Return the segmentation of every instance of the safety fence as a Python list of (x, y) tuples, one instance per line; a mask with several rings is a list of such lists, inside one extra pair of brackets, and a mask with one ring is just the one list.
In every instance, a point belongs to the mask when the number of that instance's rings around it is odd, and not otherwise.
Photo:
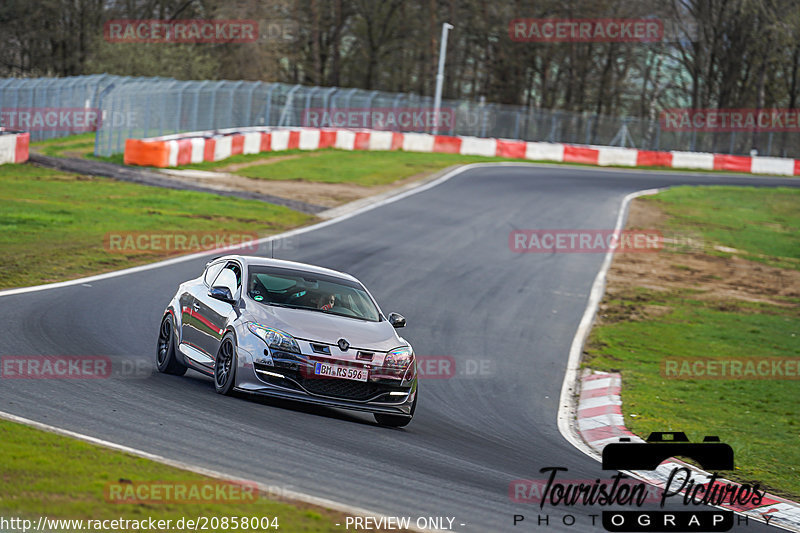
[(0, 79), (0, 126), (30, 131), (32, 140), (40, 140), (96, 130), (95, 155), (107, 156), (123, 152), (126, 140), (184, 132), (254, 126), (366, 128), (387, 131), (427, 133), (559, 143), (627, 147), (642, 150), (707, 152), (746, 155), (753, 154), (800, 158), (800, 131), (701, 131), (691, 128), (680, 131), (663, 127), (661, 120), (571, 112), (466, 100), (443, 100), (439, 114), (433, 113), (433, 98), (410, 94), (335, 87), (317, 87), (248, 81), (183, 81), (167, 78), (139, 78), (105, 75), (61, 78)]

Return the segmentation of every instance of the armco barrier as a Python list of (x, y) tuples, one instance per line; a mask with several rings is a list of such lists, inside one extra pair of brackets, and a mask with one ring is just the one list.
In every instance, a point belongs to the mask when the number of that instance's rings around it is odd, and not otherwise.
[(26, 132), (10, 130), (4, 128), (0, 128), (0, 164), (9, 163), (22, 163), (28, 160), (29, 154), (29, 147), (30, 133)]
[(330, 147), (347, 150), (402, 150), (414, 152), (451, 153), (597, 165), (633, 167), (648, 166), (695, 170), (715, 170), (792, 176), (800, 174), (800, 160), (765, 157), (751, 157), (706, 153), (649, 151), (618, 147), (573, 145), (501, 139), (364, 130), (305, 128), (250, 127), (201, 132), (195, 132), (143, 139), (127, 139), (125, 149), (124, 160), (126, 164), (160, 167), (171, 167), (206, 161), (218, 161), (234, 155), (293, 149), (311, 150)]

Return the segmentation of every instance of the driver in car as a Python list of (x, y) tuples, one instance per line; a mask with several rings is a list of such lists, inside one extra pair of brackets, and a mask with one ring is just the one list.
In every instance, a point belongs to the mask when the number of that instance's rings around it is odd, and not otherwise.
[(327, 311), (331, 310), (335, 303), (335, 295), (331, 294), (321, 296), (319, 302), (318, 307), (320, 310)]

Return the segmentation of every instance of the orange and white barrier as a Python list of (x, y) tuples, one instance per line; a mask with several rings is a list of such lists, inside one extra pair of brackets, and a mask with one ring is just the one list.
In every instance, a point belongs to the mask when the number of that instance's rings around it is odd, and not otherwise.
[(16, 131), (0, 128), (0, 164), (9, 163), (22, 163), (28, 160), (29, 154), (29, 147), (30, 133), (26, 132)]
[(575, 145), (502, 139), (364, 130), (325, 128), (293, 128), (252, 127), (202, 132), (195, 132), (143, 139), (127, 139), (124, 158), (126, 164), (160, 167), (172, 167), (207, 161), (218, 161), (234, 155), (293, 149), (312, 150), (331, 147), (346, 150), (401, 150), (417, 152), (450, 153), (607, 166), (642, 167), (661, 167), (696, 170), (720, 170), (763, 174), (800, 175), (800, 160), (770, 157), (757, 157), (675, 151), (651, 151), (616, 147)]

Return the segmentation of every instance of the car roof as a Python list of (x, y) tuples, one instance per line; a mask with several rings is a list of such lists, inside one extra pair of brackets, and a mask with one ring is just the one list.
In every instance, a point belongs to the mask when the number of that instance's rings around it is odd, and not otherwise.
[(269, 266), (299, 270), (314, 273), (331, 275), (360, 283), (355, 277), (349, 274), (319, 266), (299, 262), (277, 259), (256, 256), (234, 255), (228, 255), (224, 256), (216, 257), (211, 261), (235, 259), (246, 265)]

